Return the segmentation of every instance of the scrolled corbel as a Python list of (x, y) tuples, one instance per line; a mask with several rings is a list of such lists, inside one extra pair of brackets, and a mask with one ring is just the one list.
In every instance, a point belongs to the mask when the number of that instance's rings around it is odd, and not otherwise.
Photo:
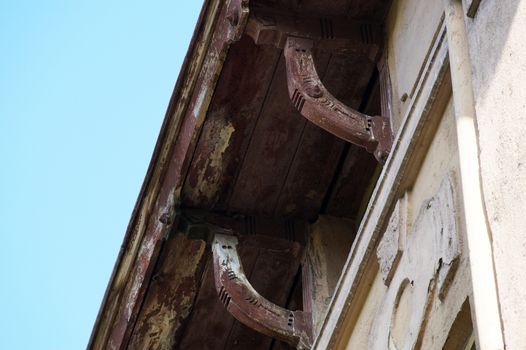
[(302, 311), (293, 311), (285, 309), (267, 300), (256, 291), (245, 276), (237, 250), (238, 239), (234, 236), (216, 233), (212, 246), (215, 283), (216, 289), (221, 302), (232, 316), (245, 325), (259, 332), (285, 342), (299, 349), (310, 349), (312, 341), (311, 337), (312, 325), (310, 314)]
[(288, 37), (284, 50), (286, 65), (288, 91), (292, 102), (301, 115), (313, 123), (334, 135), (351, 143), (364, 148), (369, 152), (373, 153), (377, 160), (384, 163), (390, 151), (392, 142), (390, 123), (388, 118), (380, 116), (369, 116), (347, 106), (334, 97), (325, 87), (317, 74), (312, 54), (313, 40), (294, 37)]

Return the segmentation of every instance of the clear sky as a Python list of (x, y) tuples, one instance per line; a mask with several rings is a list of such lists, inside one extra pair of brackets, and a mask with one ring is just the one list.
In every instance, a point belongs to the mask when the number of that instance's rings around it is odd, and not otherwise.
[(72, 350), (85, 348), (116, 258), (133, 207), (143, 181), (168, 102), (192, 34), (202, 1), (66, 0), (0, 0), (0, 329), (0, 349)]

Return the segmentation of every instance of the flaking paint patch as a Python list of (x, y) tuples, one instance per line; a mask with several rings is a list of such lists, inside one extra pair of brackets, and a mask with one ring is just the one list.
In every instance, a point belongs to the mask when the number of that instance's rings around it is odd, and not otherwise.
[(221, 130), (213, 151), (211, 153), (203, 167), (207, 171), (201, 171), (198, 178), (199, 190), (200, 195), (204, 196), (210, 200), (216, 193), (217, 187), (214, 185), (217, 183), (218, 179), (222, 172), (221, 170), (223, 165), (222, 158), (230, 143), (230, 141), (235, 129), (231, 121), (229, 121)]
[(183, 322), (190, 314), (197, 289), (202, 264), (205, 256), (206, 246), (205, 242), (188, 240), (184, 234), (178, 233), (166, 243), (164, 252), (158, 268), (154, 274), (156, 278), (152, 280), (149, 291), (138, 319), (128, 349), (132, 350), (139, 349), (153, 349), (165, 350), (174, 349), (177, 333)]

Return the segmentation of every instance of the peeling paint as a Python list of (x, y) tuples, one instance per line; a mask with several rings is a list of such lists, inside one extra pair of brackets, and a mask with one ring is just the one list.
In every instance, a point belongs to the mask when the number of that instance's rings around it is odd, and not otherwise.
[(172, 349), (177, 337), (177, 331), (190, 313), (195, 296), (197, 292), (197, 288), (205, 259), (205, 250), (206, 244), (202, 241), (188, 240), (183, 234), (178, 233), (166, 243), (161, 256), (159, 265), (154, 274), (150, 288), (143, 307), (140, 313), (128, 349)]
[(222, 157), (229, 146), (232, 135), (235, 130), (233, 124), (229, 121), (220, 131), (215, 143), (213, 150), (206, 161), (203, 167), (207, 171), (201, 171), (198, 178), (199, 188), (199, 193), (209, 199), (213, 198), (216, 193), (216, 184), (218, 179), (221, 174), (222, 166), (223, 166)]

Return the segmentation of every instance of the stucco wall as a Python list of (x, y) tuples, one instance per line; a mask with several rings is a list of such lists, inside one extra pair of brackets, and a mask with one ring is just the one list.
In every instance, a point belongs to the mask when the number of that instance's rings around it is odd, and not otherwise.
[(526, 174), (525, 164), (526, 148), (526, 0), (501, 0), (497, 1), (482, 1), (474, 20), (468, 19), (468, 29), (470, 52), (473, 68), (473, 78), (480, 148), (481, 177), (487, 213), (487, 218), (493, 239), (493, 249), (506, 347), (508, 349), (524, 349), (526, 337), (524, 322), (526, 318)]
[[(415, 152), (421, 154), (422, 162), (414, 162), (412, 171), (416, 176), (405, 177), (406, 187), (400, 196), (378, 249), (379, 270), (363, 300), (363, 306), (354, 324), (345, 349), (367, 349), (404, 348), (441, 349), (444, 345), (457, 315), (471, 292), (471, 282), (467, 246), (465, 242), (465, 224), (463, 220), (459, 176), (459, 164), (453, 103), (451, 97), (444, 97), (444, 109), (434, 111), (437, 116), (430, 118), (439, 121), (435, 132), (423, 137), (422, 146)], [(393, 84), (395, 129), (401, 127), (412, 106), (413, 99), (418, 97), (417, 84), (431, 84), (431, 80), (421, 83), (431, 54), (439, 41), (444, 29), (442, 1), (433, 2), (410, 0), (395, 0), (388, 21), (388, 60)], [(441, 234), (449, 229), (454, 233), (458, 246), (458, 250), (443, 247), (439, 242)], [(449, 189), (453, 194), (453, 201), (430, 214)], [(446, 270), (452, 280), (444, 284), (440, 273)], [(446, 260), (456, 253), (455, 267), (449, 270), (451, 261)], [(406, 208), (400, 212), (401, 219), (394, 214), (401, 207)], [(385, 252), (398, 256), (386, 258)], [(379, 248), (382, 244), (388, 248)], [(461, 326), (469, 328), (470, 324)], [(429, 215), (435, 217), (431, 221)]]
[[(344, 320), (346, 332), (339, 329), (333, 319), (328, 323), (338, 339), (337, 348), (389, 348), (393, 339), (404, 348), (440, 349), (448, 337), (448, 348), (459, 348), (463, 343), (452, 343), (450, 330), (459, 311), (466, 310), (466, 299), (472, 292), (460, 183), (454, 111), (451, 100), (439, 114), (435, 109), (439, 99), (446, 101), (442, 90), (440, 99), (423, 93), (438, 75), (432, 60), (440, 61), (440, 55), (433, 56), (432, 52), (447, 52), (447, 41), (444, 37), (443, 1), (394, 0), (387, 24), (387, 59), (391, 75), (393, 94), (394, 128), (398, 138), (395, 150), (403, 149), (402, 142), (411, 153), (392, 154), (390, 160), (407, 162), (408, 166), (394, 175), (384, 172), (378, 182), (393, 175), (399, 178), (400, 187), (392, 186), (400, 205), (403, 199), (410, 210), (407, 231), (408, 237), (402, 241), (411, 245), (423, 235), (429, 234), (417, 217), (426, 211), (425, 203), (440, 202), (445, 176), (449, 173), (456, 195), (456, 210), (451, 216), (457, 220), (460, 243), (460, 262), (446, 295), (434, 296), (424, 316), (425, 324), (420, 330), (414, 328), (404, 315), (414, 315), (416, 303), (404, 293), (414, 296), (416, 288), (404, 286), (396, 276), (400, 271), (416, 276), (433, 264), (417, 253), (412, 257), (420, 260), (419, 268), (406, 268), (412, 259), (404, 258), (408, 246), (397, 247), (399, 223), (391, 212), (388, 227), (384, 230), (385, 219), (380, 216), (373, 217), (381, 220), (377, 227), (382, 230), (376, 248), (386, 243), (387, 258), (378, 257), (379, 267), (368, 270), (373, 279), (357, 280), (359, 269), (373, 265), (364, 259), (350, 262), (349, 274), (341, 286), (353, 291), (349, 315)], [(524, 349), (526, 337), (524, 322), (526, 315), (526, 182), (524, 159), (526, 153), (526, 47), (526, 0), (482, 0), (475, 18), (466, 18), (473, 75), (481, 179), (487, 222), (491, 232), (501, 320), (507, 349)], [(382, 186), (378, 186), (366, 213), (376, 214), (375, 207), (391, 208), (394, 199), (382, 203), (385, 196)], [(441, 118), (427, 117), (424, 129), (411, 129), (415, 115), (428, 113), (442, 117), (436, 132), (432, 121)], [(358, 233), (376, 239), (367, 220)], [(422, 253), (433, 252), (431, 240), (423, 240), (421, 246)], [(423, 329), (411, 346), (404, 338), (404, 334), (413, 334)], [(385, 309), (391, 310), (398, 302), (403, 309), (381, 315)], [(394, 284), (400, 294), (387, 302)], [(461, 337), (471, 332), (471, 325), (464, 322), (461, 328), (466, 330)], [(382, 343), (375, 341), (392, 333), (394, 338)], [(443, 81), (441, 86), (449, 90), (451, 82)], [(357, 245), (356, 252), (361, 253), (366, 244)], [(432, 277), (440, 284), (440, 273)], [(391, 327), (398, 321), (403, 327)], [(392, 270), (396, 271), (394, 276), (386, 276)], [(418, 108), (425, 102), (424, 112)], [(425, 140), (432, 140), (429, 149)], [(410, 328), (410, 333), (398, 331)], [(463, 315), (462, 320), (472, 322)], [(354, 289), (352, 282), (360, 285)], [(342, 347), (342, 339), (348, 340)], [(416, 86), (415, 95), (410, 93)]]
[[(458, 158), (454, 111), (451, 98), (440, 116), (441, 120), (429, 147), (425, 152), (425, 156), (415, 180), (398, 201), (406, 201), (405, 218), (396, 222), (401, 244), (401, 259), (394, 268), (394, 277), (387, 288), (380, 270), (376, 275), (363, 302), (363, 307), (350, 334), (346, 349), (384, 349), (386, 345), (400, 349), (412, 347), (416, 342), (418, 349), (442, 349), (449, 335), (451, 327), (464, 302), (471, 295), (471, 280), (470, 276), (468, 250), (465, 240), (465, 224), (460, 213), (462, 207), (459, 178), (459, 162)], [(448, 228), (434, 219), (422, 225), (422, 215), (434, 202), (429, 201), (443, 193), (445, 183), (450, 185), (454, 193), (453, 200), (454, 206), (442, 213), (455, 227), (454, 231), (458, 238), (458, 258), (451, 282), (446, 285), (444, 297), (439, 297), (441, 286), (440, 273), (436, 274), (434, 269), (440, 270), (448, 264), (447, 259), (448, 252), (442, 248), (435, 238)], [(410, 279), (406, 289), (400, 288), (400, 282), (406, 278)], [(395, 301), (392, 296), (403, 291), (399, 301)], [(386, 232), (393, 229), (391, 222)], [(381, 266), (382, 254), (378, 253)], [(471, 327), (468, 323), (460, 327)]]

